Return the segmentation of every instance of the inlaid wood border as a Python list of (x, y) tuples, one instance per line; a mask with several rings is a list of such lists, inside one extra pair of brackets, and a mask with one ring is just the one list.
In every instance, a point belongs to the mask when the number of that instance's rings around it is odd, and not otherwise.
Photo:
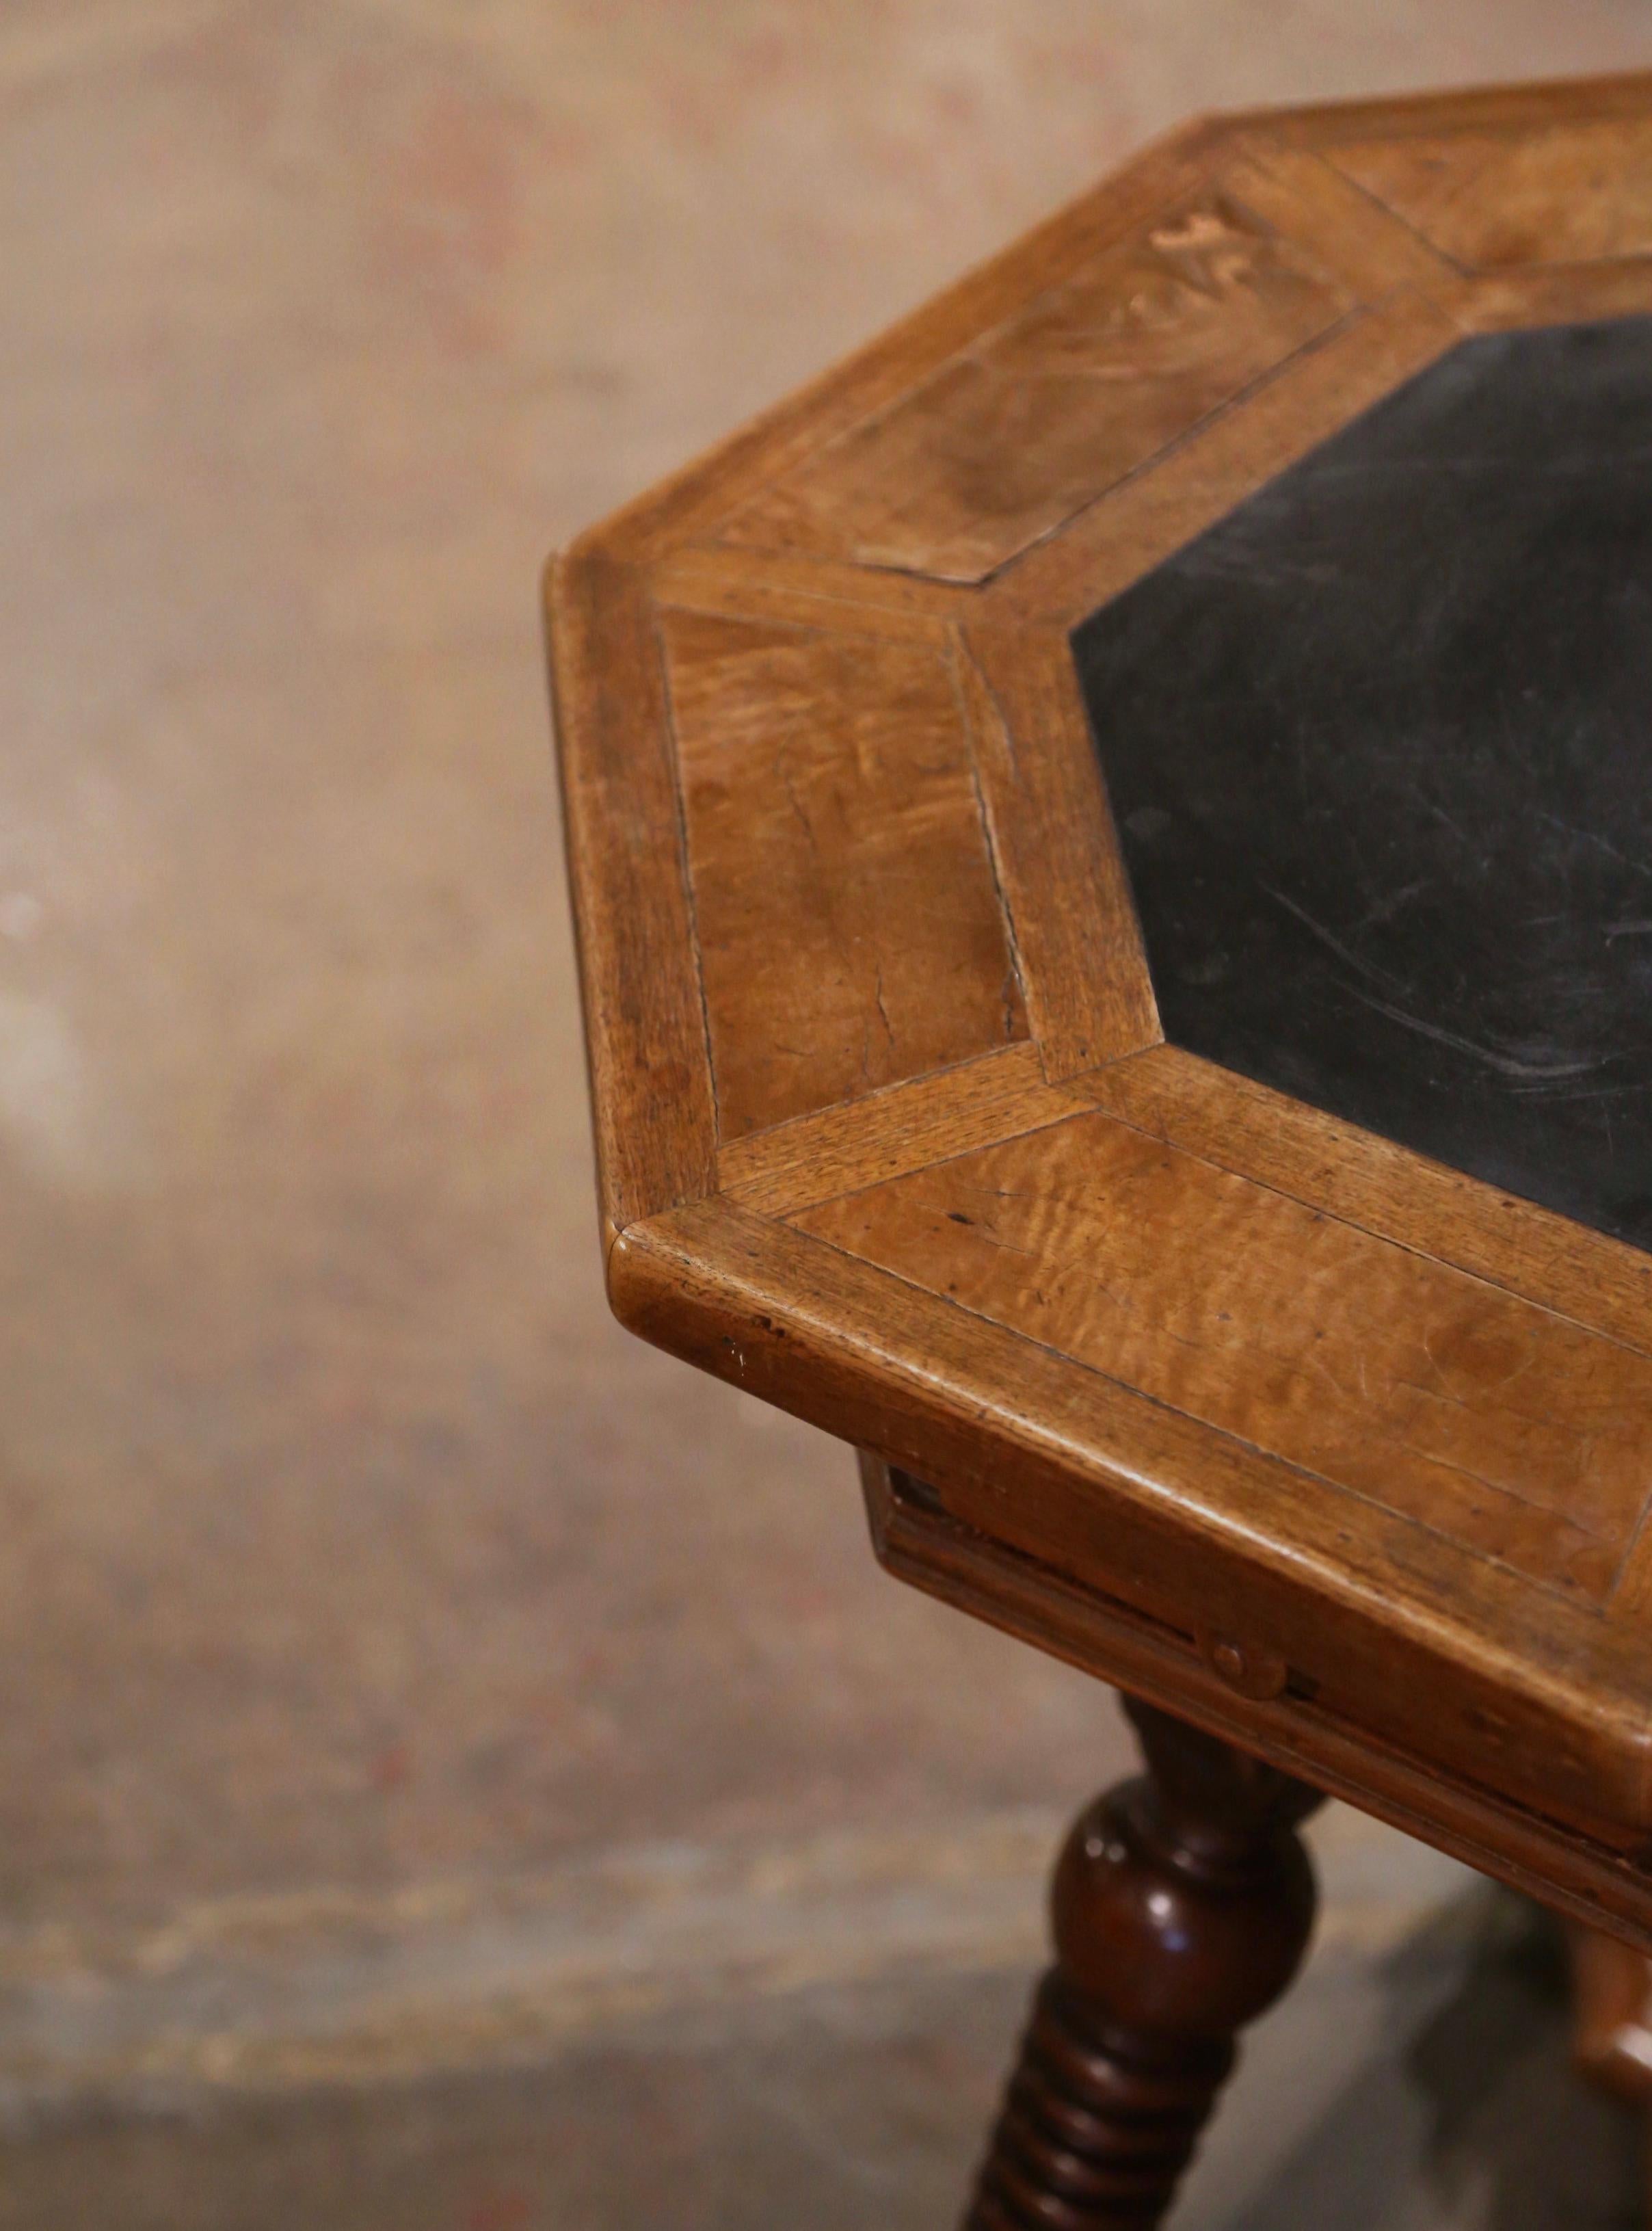
[(1163, 1045), (1074, 1080), (1069, 1089), (1124, 1121), (1232, 1172), (1486, 1281), (1652, 1356), (1652, 1256), (1494, 1187), (1182, 1050)]
[(715, 1189), (717, 1123), (675, 758), (648, 581), (636, 571), (590, 551), (554, 565), (547, 578), (547, 605), (564, 817), (590, 1069), (603, 1220), (610, 1237), (637, 1219)]
[(978, 784), (1036, 1044), (1052, 1083), (1158, 1042), (1162, 1035), (1142, 941), (1068, 643), (1053, 630), (976, 627), (962, 633), (958, 652)]
[(610, 1255), (610, 1297), (629, 1328), (732, 1384), (943, 1487), (950, 1515), (993, 1543), (1092, 1584), (1104, 1572), (1107, 1592), (1167, 1625), (1185, 1626), (1191, 1615), (1255, 1636), (1376, 1737), (1397, 1740), (1426, 1696), (1423, 1746), (1442, 1772), (1487, 1781), (1622, 1852), (1652, 1836), (1652, 1745), (1636, 1637), (1393, 1511), (1325, 1491), (1327, 1484), (1068, 1358), (805, 1233), (725, 1201), (706, 1201), (634, 1226)]
[(1003, 629), (1038, 624), (1068, 631), (1407, 378), (1423, 370), (1462, 338), (1462, 327), (1432, 295), (1403, 289), (1374, 307), (1358, 311), (1290, 359), (1238, 405), (1208, 420), (1146, 471), (1105, 495), (1074, 519), (1059, 540), (1042, 545), (1003, 570), (984, 591), (982, 604), (988, 624)]
[[(1509, 1292), (1641, 1354), (1652, 1354), (1652, 1263), (1636, 1251), (1165, 1046), (1067, 639), (1069, 629), (1466, 333), (1652, 311), (1652, 255), (1468, 273), (1337, 166), (1337, 150), (1371, 137), (1533, 132), (1583, 119), (1652, 119), (1652, 76), (1204, 120), (1175, 135), (886, 337), (581, 541), (552, 574), (548, 598), (563, 782), (612, 1299), (642, 1335), (943, 1486), (934, 1512), (885, 1512), (885, 1555), (913, 1579), (1219, 1729), (1558, 1902), (1649, 1931), (1649, 1888), (1631, 1855), (1652, 1830), (1652, 1536), (1643, 1525), (1604, 1616), (1565, 1602), (1394, 1514), (1349, 1510), (1287, 1465), (786, 1225), (821, 1204), (1100, 1109), (1252, 1184)], [(956, 769), (970, 784), (1029, 1037), (718, 1144), (718, 1115), (680, 761), (658, 644), (661, 610), (929, 648), (951, 662), (959, 699)], [(1223, 193), (1331, 273), (1346, 311), (978, 585), (720, 538), (741, 508), (1019, 310), (1200, 194)], [(1234, 1698), (1214, 1686), (1197, 1631), (1242, 1614), (1301, 1679), (1277, 1699)]]
[(904, 1174), (1063, 1119), (1090, 1104), (1081, 1090), (1048, 1083), (1036, 1045), (1024, 1042), (734, 1142), (719, 1153), (719, 1180), (727, 1198), (757, 1212), (782, 1218), (865, 1186)]
[(1366, 138), (1419, 139), (1454, 131), (1531, 131), (1555, 122), (1641, 116), (1652, 113), (1652, 70), (1460, 88), (1284, 107), (1264, 107), (1234, 113), (1228, 120), (1236, 130), (1258, 130), (1287, 145), (1326, 148)]
[(685, 542), (704, 539), (745, 499), (794, 464), (914, 386), (960, 347), (994, 326), (1037, 288), (1053, 287), (1172, 203), (1204, 185), (1227, 152), (1232, 133), (1224, 119), (1197, 119), (1158, 139), (1122, 171), (1075, 200), (1005, 251), (991, 259), (871, 343), (604, 522), (574, 546), (598, 546), (610, 557), (655, 563)]

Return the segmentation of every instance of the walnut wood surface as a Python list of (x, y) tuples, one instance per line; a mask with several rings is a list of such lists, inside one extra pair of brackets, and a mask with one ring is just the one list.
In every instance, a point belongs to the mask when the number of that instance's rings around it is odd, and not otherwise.
[(901, 1570), (1112, 1678), (1129, 1678), (1152, 1637), (1153, 1698), (1652, 1945), (1652, 1544), (1638, 1450), (1652, 1406), (1652, 1270), (1638, 1252), (1165, 1047), (1068, 655), (1067, 630), (1466, 333), (1652, 310), (1652, 79), (1216, 120), (1179, 133), (726, 448), (585, 539), (555, 573), (550, 624), (614, 1305), (642, 1335), (932, 1481), (940, 1516)]
[(916, 385), (1022, 308), (1029, 296), (1062, 283), (1210, 179), (1212, 152), (1229, 136), (1218, 120), (1195, 120), (1145, 150), (1126, 170), (1100, 184), (827, 374), (780, 403), (735, 436), (614, 516), (578, 545), (598, 544), (614, 558), (657, 562), (688, 543), (711, 539), (745, 503), (839, 435), (847, 435), (895, 404)]
[(1652, 1361), (1509, 1294), (1232, 1174), (1099, 1114), (1087, 1115), (799, 1213), (793, 1220), (849, 1255), (881, 1267), (1313, 1476), (1328, 1493), (1358, 1498), (1592, 1607), (1610, 1599), (1646, 1502), (1646, 1427), (1652, 1413)]
[(979, 2178), (965, 2231), (1094, 2231), (1162, 2223), (1236, 2052), (1236, 2034), (1268, 2008), (1290, 1982), (1307, 1943), (1315, 1906), (1314, 1876), (1295, 1827), (1320, 1801), (1318, 1792), (1149, 1706), (1130, 1702), (1148, 1771), (1090, 1806), (1075, 1823), (1057, 1863), (1051, 1898), (1055, 1961), (1038, 1988), (1019, 2060)]
[(1469, 1776), (1449, 1777), (1339, 1712), (1311, 1680), (1284, 1665), (1282, 1681), (1236, 1678), (1235, 1665), (1278, 1668), (1280, 1654), (1259, 1636), (1256, 1607), (1242, 1603), (1179, 1626), (1171, 1617), (1151, 1615), (1091, 1583), (1079, 1584), (1035, 1556), (1007, 1549), (989, 1535), (953, 1516), (938, 1490), (862, 1450), (861, 1469), (874, 1547), (882, 1567), (900, 1580), (1220, 1736), (1594, 1928), (1607, 1917), (1625, 1940), (1649, 1943), (1649, 1901), (1640, 1865)]
[[(1429, 1530), (1354, 1497), (1327, 1495), (1324, 1482), (1016, 1333), (772, 1219), (711, 1200), (634, 1226), (610, 1254), (610, 1291), (622, 1319), (646, 1338), (934, 1482), (949, 1511), (1003, 1553), (1019, 1552), (1184, 1633), (1203, 1622), (1253, 1636), (1300, 1672), (1300, 1686), (1342, 1723), (1418, 1756), (1438, 1775), (1442, 1817), (1464, 1775), (1588, 1830), (1607, 1851), (1639, 1851), (1647, 1838), (1644, 1666), (1632, 1621), (1623, 1626)], [(1652, 1920), (1652, 1888), (1636, 1873), (1635, 1912)]]
[(1652, 1961), (1645, 1953), (1590, 1929), (1574, 1926), (1570, 1932), (1573, 1995), (1573, 2055), (1578, 2072), (1597, 2088), (1641, 2109), (1642, 2118), (1642, 2174), (1652, 2171), (1652, 2125), (1646, 2118), (1652, 2104)]
[(1455, 1265), (1640, 1352), (1652, 1356), (1652, 1258), (1533, 1204), (1498, 1194), (1496, 1213), (1487, 1214), (1486, 1189), (1472, 1180), (1325, 1113), (1177, 1049), (1161, 1046), (1079, 1078), (1070, 1087), (1135, 1128), (1346, 1222)]
[(1644, 2108), (1652, 2106), (1652, 1963), (1645, 1954), (1596, 1930), (1574, 1927), (1570, 1933), (1573, 1994), (1573, 2052), (1578, 2068), (1598, 2086)]
[[(1645, 116), (1564, 120), (1538, 130), (1485, 128), (1345, 143), (1329, 158), (1337, 168), (1455, 262), (1468, 268), (1504, 268), (1537, 263), (1578, 262), (1645, 254), (1652, 246), (1652, 123)], [(1611, 191), (1600, 191), (1603, 178), (1613, 181)]]
[(1359, 309), (1285, 362), (1238, 410), (1218, 415), (1164, 456), (1153, 471), (1127, 482), (1077, 518), (1061, 540), (1036, 549), (989, 586), (982, 602), (995, 626), (1045, 624), (1065, 632), (1214, 522), (1311, 447), (1438, 356), (1462, 335), (1452, 285), (1442, 281), (1440, 298), (1403, 288)]
[(957, 352), (927, 378), (766, 488), (722, 528), (722, 539), (759, 549), (779, 547), (968, 583), (982, 581), (1218, 409), (1352, 307), (1353, 294), (1307, 250), (1252, 215), (1229, 191), (1195, 194), (1029, 301), (972, 346)]
[(1001, 893), (1041, 1057), (1053, 1083), (1159, 1041), (1157, 1009), (1117, 842), (1107, 814), (1075, 671), (1065, 641), (1053, 632), (979, 628), (967, 631), (958, 648), (959, 673), (971, 723), (975, 766)]
[(610, 1235), (657, 1209), (701, 1196), (715, 1184), (715, 1104), (694, 934), (674, 746), (648, 588), (635, 572), (593, 553), (554, 567), (548, 581), (554, 695), (564, 747), (559, 756), (565, 834), (579, 955), (603, 1223)]
[(952, 661), (939, 645), (668, 611), (660, 627), (678, 745), (689, 862), (721, 1139), (732, 1140), (1027, 1037), (1027, 1026), (970, 767), (964, 715)]
[(732, 1142), (719, 1153), (720, 1181), (730, 1199), (759, 1212), (779, 1216), (819, 1203), (880, 1177), (896, 1177), (1072, 1116), (1087, 1105), (1080, 1080), (1073, 1089), (1048, 1083), (1036, 1046), (1024, 1040), (948, 1070), (936, 1072)]

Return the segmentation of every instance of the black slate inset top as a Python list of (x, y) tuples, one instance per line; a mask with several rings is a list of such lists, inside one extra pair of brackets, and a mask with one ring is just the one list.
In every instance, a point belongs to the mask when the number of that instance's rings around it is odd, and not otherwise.
[(1074, 652), (1133, 887), (1168, 1040), (1606, 1232), (1652, 1248), (1652, 317), (1470, 339), (1283, 474), (1075, 631)]

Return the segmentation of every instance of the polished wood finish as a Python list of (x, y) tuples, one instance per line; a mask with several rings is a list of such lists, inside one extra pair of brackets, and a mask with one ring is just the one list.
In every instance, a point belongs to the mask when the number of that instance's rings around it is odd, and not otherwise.
[(1389, 290), (1285, 360), (1236, 409), (1216, 414), (1157, 462), (1074, 519), (1061, 539), (1037, 546), (990, 585), (981, 600), (983, 623), (1020, 630), (1047, 630), (1064, 644), (1068, 630), (1228, 513), (1314, 445), (1453, 346), (1468, 327), (1457, 307), (1461, 283), (1442, 272), (1433, 288)]
[(1652, 1361), (1460, 1271), (1320, 1214), (1096, 1112), (1068, 1121), (797, 1213), (793, 1221), (838, 1249), (1129, 1385), (1181, 1416), (1197, 1419), (1313, 1478), (1317, 1499), (1352, 1498), (1347, 1525), (1377, 1529), (1391, 1514), (1592, 1609), (1610, 1597), (1645, 1502), (1645, 1423), (1652, 1413)]
[(1267, 1639), (1251, 1606), (1214, 1607), (1193, 1620), (1152, 1616), (1091, 1583), (1079, 1584), (1033, 1555), (1012, 1554), (951, 1511), (933, 1487), (862, 1451), (861, 1465), (874, 1546), (884, 1568), (914, 1587), (1187, 1719), (1563, 1911), (1586, 1926), (1609, 1916), (1630, 1934), (1643, 1907), (1640, 1866), (1465, 1775), (1443, 1805), (1438, 1775), (1332, 1710)]
[[(1181, 1635), (1221, 1617), (1296, 1670), (1297, 1691), (1236, 1701), (1251, 1740), (1313, 1702), (1316, 1728), (1406, 1764), (1406, 1819), (1530, 1880), (1538, 1847), (1555, 1853), (1556, 1895), (1597, 1898), (1652, 1944), (1652, 1753), (1644, 1600), (1652, 1573), (1635, 1450), (1652, 1349), (1652, 1268), (1645, 1255), (1160, 1044), (1152, 999), (1064, 630), (1465, 331), (1600, 312), (1603, 266), (1551, 262), (1469, 274), (1349, 170), (1351, 148), (1599, 131), (1617, 153), (1551, 206), (1563, 249), (1594, 206), (1635, 197), (1651, 87), (1637, 81), (1218, 121), (1179, 136), (663, 493), (586, 538), (553, 574), (552, 637), (615, 1303), (639, 1331), (927, 1476), (1010, 1576), (1021, 1558)], [(1065, 432), (1010, 457), (976, 406), (988, 375), (1003, 397), (1086, 397), (1118, 443), (1078, 478)], [(1612, 307), (1652, 308), (1652, 260), (1611, 266)], [(1523, 1856), (1500, 1860), (1486, 1806), (1524, 1811)], [(1085, 1662), (1118, 1670), (1100, 1626)]]
[[(1597, 1930), (1574, 1924), (1569, 1933), (1574, 2006), (1573, 2056), (1579, 2073), (1597, 2089), (1640, 2110), (1642, 2122), (1645, 2170), (1652, 2177), (1652, 1957)], [(1649, 2213), (1652, 2213), (1652, 2183), (1649, 2184)]]
[[(1401, 217), (1424, 239), (1465, 268), (1502, 269), (1533, 264), (1574, 263), (1642, 255), (1652, 249), (1652, 120), (1638, 115), (1562, 119), (1535, 129), (1485, 127), (1356, 140), (1338, 146), (1329, 160), (1375, 200)], [(1612, 191), (1600, 191), (1602, 179), (1612, 181)]]
[(1318, 1792), (1149, 1706), (1130, 1703), (1148, 1770), (1090, 1806), (1075, 1823), (1056, 1865), (1051, 1899), (1055, 1962), (1039, 1986), (1019, 2059), (967, 2218), (966, 2231), (1098, 2231), (1161, 2223), (1236, 2053), (1235, 2036), (1287, 1987), (1307, 1944), (1316, 1901), (1312, 1868), (1294, 1828), (1322, 1801)]
[(1038, 291), (1009, 319), (757, 497), (724, 526), (724, 539), (759, 549), (777, 547), (977, 584), (1045, 538), (1353, 307), (1353, 294), (1307, 249), (1251, 214), (1234, 192), (1216, 190), (1177, 203), (1053, 286)]
[(552, 585), (558, 716), (563, 734), (578, 734), (578, 747), (560, 754), (565, 823), (580, 964), (605, 1238), (660, 1209), (702, 1196), (715, 1185), (715, 1098), (694, 938), (674, 750), (648, 587), (633, 572), (595, 554), (556, 570)]
[[(679, 751), (689, 868), (721, 1140), (726, 1141), (937, 1070), (1028, 1035), (971, 773), (955, 673), (945, 645), (666, 611), (659, 624)], [(753, 1010), (784, 1018), (784, 1027), (753, 1032)]]
[(1067, 638), (1075, 624), (1466, 334), (1652, 311), (1652, 78), (1217, 119), (1183, 132), (665, 488), (584, 537), (552, 571), (550, 630), (612, 1305), (639, 1335), (865, 1449), (875, 1537), (891, 1570), (1262, 1757), (1652, 1951), (1652, 1480), (1638, 1460), (1652, 1404), (1652, 1257), (1166, 1045)]
[(1597, 2086), (1637, 2105), (1652, 2105), (1652, 1963), (1646, 1955), (1597, 1931), (1574, 1927), (1570, 1934), (1574, 1995), (1574, 2057), (1580, 2070)]
[(1106, 806), (1074, 669), (1065, 643), (1057, 637), (981, 627), (966, 630), (959, 648), (959, 671), (971, 720), (973, 760), (1005, 913), (1043, 1067), (1051, 1082), (1068, 1078), (1159, 1041), (1157, 1010), (1117, 842)]
[(1081, 1078), (1071, 1088), (1048, 1083), (1036, 1045), (1024, 1040), (949, 1070), (927, 1075), (730, 1143), (719, 1153), (719, 1174), (726, 1196), (762, 1213), (783, 1217), (882, 1177), (897, 1177), (1081, 1112), (1087, 1104)]
[(1240, 1174), (1344, 1222), (1455, 1265), (1494, 1286), (1520, 1294), (1558, 1317), (1585, 1324), (1642, 1355), (1652, 1355), (1652, 1258), (1532, 1203), (1499, 1195), (1497, 1214), (1486, 1214), (1485, 1189), (1474, 1180), (1281, 1094), (1176, 1049), (1160, 1046), (1075, 1080), (1070, 1088), (1148, 1135), (1178, 1146), (1216, 1167)]

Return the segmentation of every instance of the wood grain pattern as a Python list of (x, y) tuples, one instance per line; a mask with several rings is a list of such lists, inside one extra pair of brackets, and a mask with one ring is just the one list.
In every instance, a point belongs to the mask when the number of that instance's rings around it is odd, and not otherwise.
[(1232, 130), (1243, 133), (1260, 130), (1290, 144), (1327, 149), (1344, 144), (1386, 139), (1397, 142), (1461, 131), (1539, 132), (1553, 123), (1643, 115), (1652, 111), (1652, 71), (1472, 87), (1233, 113), (1226, 120)]
[(783, 552), (754, 553), (713, 545), (692, 544), (673, 550), (650, 573), (651, 586), (660, 605), (708, 614), (812, 629), (838, 629), (910, 642), (926, 634), (945, 642), (956, 624), (973, 613), (977, 599), (970, 589), (884, 570), (843, 565)]
[(1461, 331), (1446, 312), (1421, 294), (1401, 292), (1375, 310), (1358, 314), (1292, 358), (1236, 409), (1219, 414), (1147, 472), (1126, 482), (1077, 517), (1058, 540), (1035, 549), (993, 581), (984, 598), (986, 624), (1004, 627), (1036, 623), (1069, 629), (1221, 517), (1287, 465), (1454, 344)]
[(1607, 1620), (1583, 1594), (1539, 1586), (1458, 1542), (1255, 1450), (1028, 1337), (809, 1236), (720, 1201), (706, 1201), (631, 1227), (613, 1251), (610, 1295), (631, 1330), (945, 1489), (948, 1512), (1005, 1549), (1017, 1550), (1169, 1626), (1249, 1633), (1285, 1659), (1338, 1721), (1425, 1756), (1436, 1771), (1488, 1784), (1621, 1850), (1652, 1834), (1652, 1749), (1639, 1626)]
[(1192, 126), (590, 537), (557, 572), (550, 603), (564, 780), (614, 1307), (641, 1335), (928, 1481), (922, 1508), (883, 1497), (881, 1554), (902, 1575), (1573, 1911), (1652, 1938), (1652, 1532), (1642, 1455), (1652, 1402), (1652, 1258), (1164, 1046), (1066, 637), (1069, 629), (1466, 333), (1652, 311), (1652, 77), (1255, 115)]
[(1642, 1520), (1624, 1557), (1612, 1600), (1613, 1619), (1620, 1630), (1632, 1635), (1644, 1633), (1652, 1613), (1652, 1507), (1642, 1514)]
[(719, 1180), (725, 1193), (760, 1214), (781, 1215), (1065, 1118), (1087, 1104), (1078, 1093), (1047, 1083), (1036, 1047), (1025, 1041), (960, 1065), (733, 1141), (719, 1153)]
[(1082, 1117), (811, 1210), (794, 1219), (803, 1228), (1338, 1487), (1394, 1510), (1540, 1583), (1599, 1602), (1608, 1596), (1646, 1500), (1645, 1420), (1652, 1412), (1652, 1361), (1493, 1288), (1343, 1225), (1100, 1116)]
[(1313, 259), (1223, 193), (1202, 196), (1166, 210), (1139, 235), (1019, 307), (1016, 315), (757, 498), (723, 528), (723, 539), (965, 582), (978, 582), (1141, 465), (1349, 311), (1356, 298)]
[(970, 721), (973, 756), (1034, 1034), (1052, 1083), (1156, 1042), (1162, 1034), (1127, 882), (1107, 808), (1073, 659), (1066, 638), (1052, 630), (969, 630), (960, 647), (960, 671)]
[(1229, 127), (1216, 118), (1195, 120), (1144, 148), (1126, 169), (1079, 197), (1003, 252), (967, 274), (880, 337), (598, 526), (575, 549), (600, 548), (610, 558), (641, 563), (657, 561), (682, 543), (713, 536), (732, 512), (834, 438), (882, 411), (952, 357), (1017, 312), (1029, 296), (1059, 285), (1163, 209), (1201, 189), (1221, 155)]
[(1374, 199), (1404, 218), (1424, 238), (1465, 268), (1498, 269), (1643, 255), (1652, 249), (1652, 117), (1565, 118), (1537, 131), (1471, 129), (1397, 140), (1387, 137), (1339, 145), (1328, 158)]
[(573, 895), (595, 1121), (602, 1213), (610, 1237), (636, 1217), (714, 1190), (714, 1106), (663, 683), (646, 590), (635, 573), (589, 558), (556, 566), (546, 583), (565, 837)]
[(1256, 219), (1305, 251), (1363, 302), (1374, 302), (1398, 288), (1429, 289), (1456, 275), (1455, 266), (1401, 217), (1370, 196), (1319, 152), (1260, 133), (1235, 136), (1232, 165), (1223, 175), (1223, 190)]
[(662, 624), (682, 778), (690, 859), (721, 1134), (723, 1141), (876, 1090), (1026, 1036), (1027, 1026), (968, 764), (956, 682), (946, 652), (929, 642), (831, 635), (674, 611)]
[(1409, 1152), (1378, 1136), (1177, 1049), (1162, 1047), (1073, 1081), (1069, 1089), (1153, 1136), (1410, 1249), (1429, 1254), (1652, 1357), (1652, 1261), (1646, 1254)]
[(1441, 299), (1468, 332), (1508, 331), (1572, 322), (1585, 322), (1652, 313), (1652, 256), (1628, 258), (1588, 265), (1561, 265), (1471, 277), (1460, 281), (1455, 292)]

